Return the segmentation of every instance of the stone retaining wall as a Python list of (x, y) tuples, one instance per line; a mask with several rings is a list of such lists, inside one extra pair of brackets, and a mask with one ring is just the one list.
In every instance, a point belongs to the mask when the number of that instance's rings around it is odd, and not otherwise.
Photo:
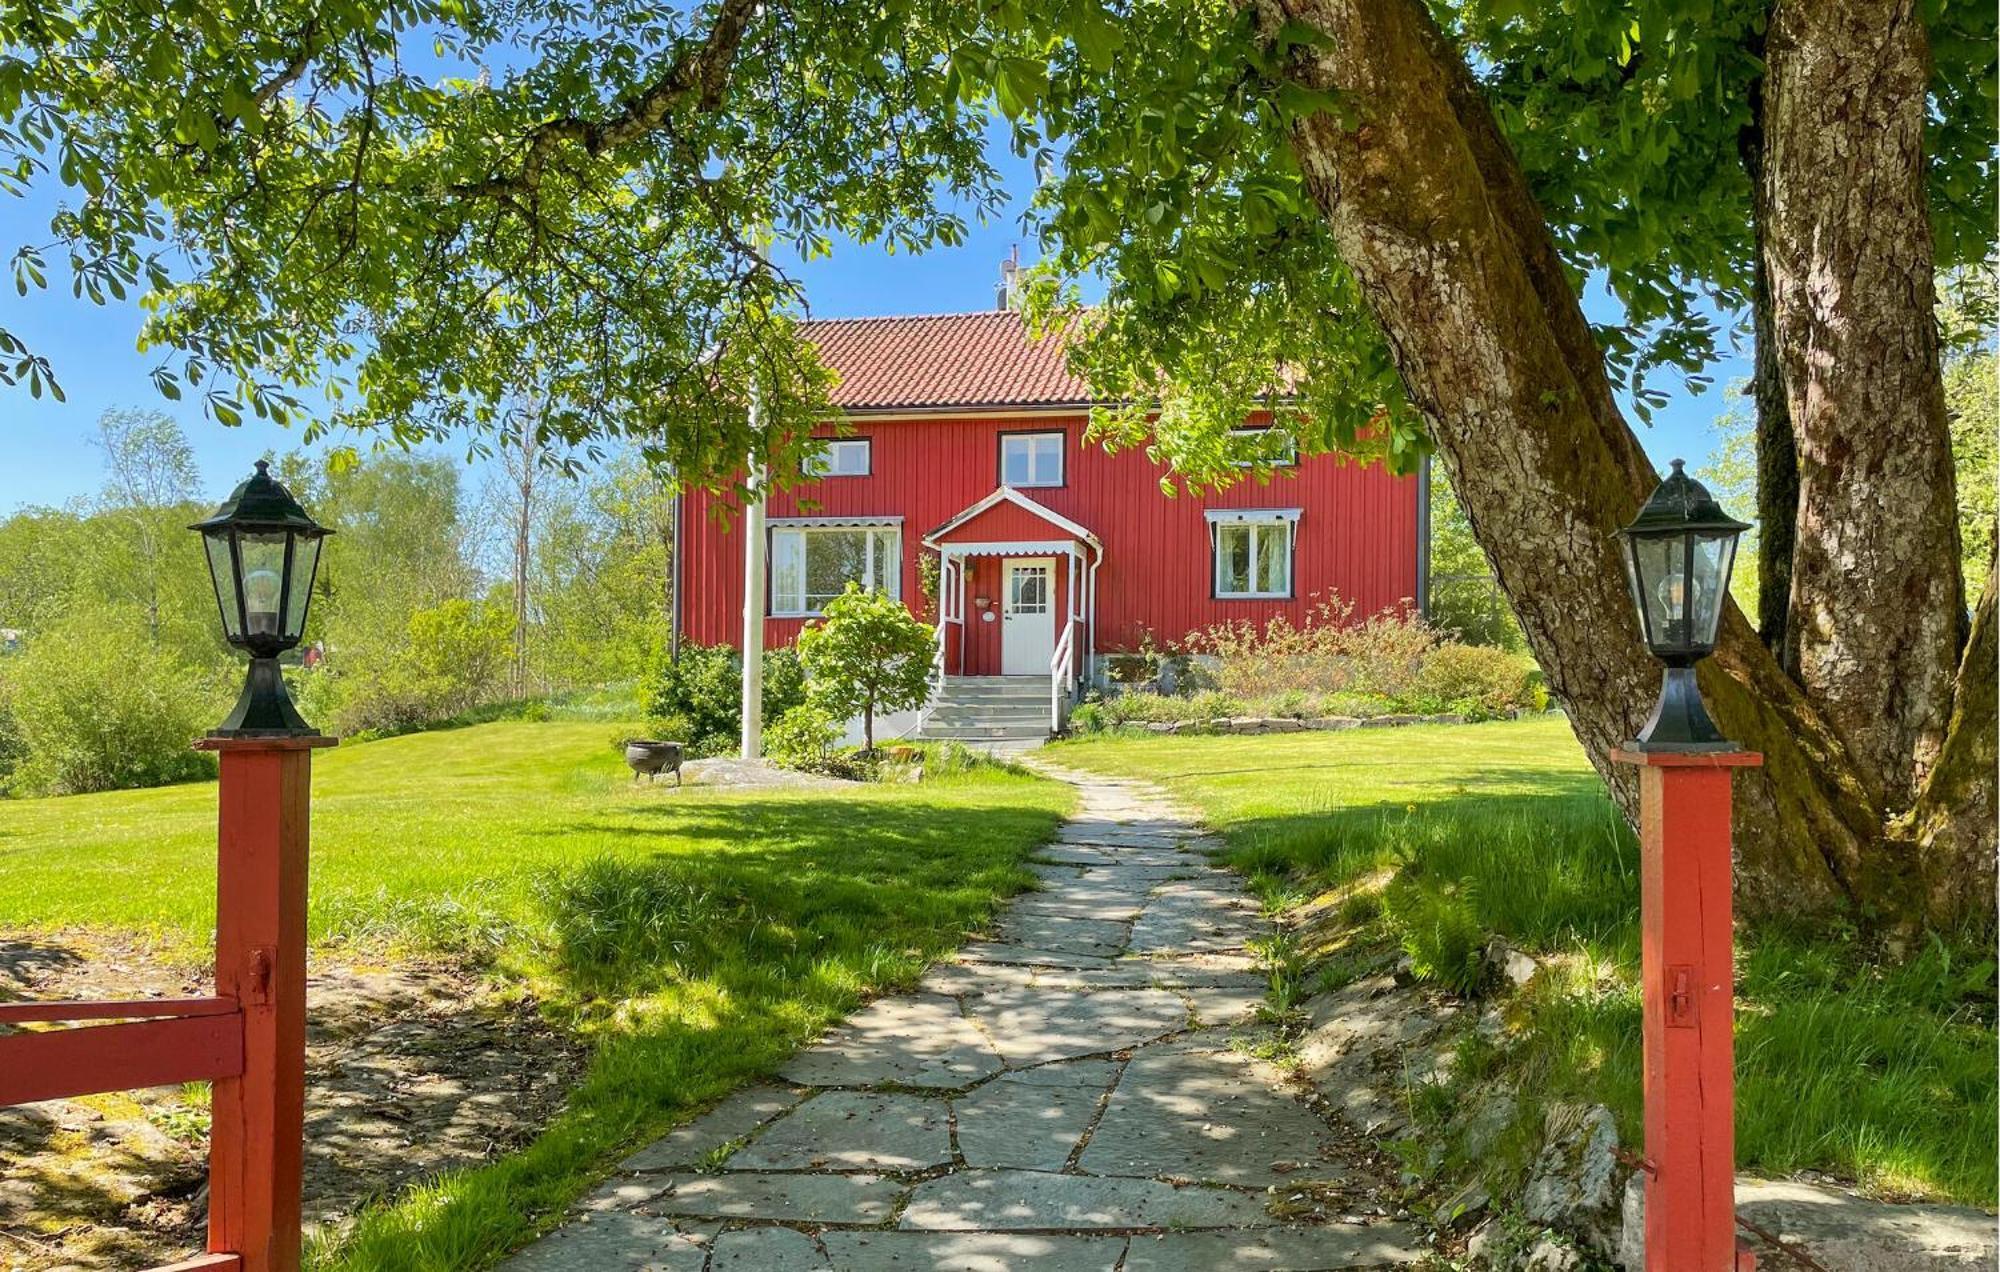
[[(1257, 734), (1314, 731), (1336, 731), (1355, 728), (1388, 727), (1423, 724), (1464, 724), (1472, 721), (1462, 714), (1391, 714), (1373, 717), (1340, 716), (1305, 719), (1286, 717), (1240, 717), (1187, 721), (1132, 722), (1129, 726), (1164, 734)], [(1516, 709), (1493, 718), (1517, 719), (1533, 713)]]

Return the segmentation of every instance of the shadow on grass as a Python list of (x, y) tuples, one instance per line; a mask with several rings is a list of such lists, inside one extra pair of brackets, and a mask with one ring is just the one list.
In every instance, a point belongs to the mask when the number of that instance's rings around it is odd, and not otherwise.
[(1060, 816), (1009, 791), (967, 785), (931, 797), (920, 789), (898, 797), (802, 794), (695, 802), (620, 804), (595, 810), (546, 832), (591, 844), (594, 852), (538, 876), (535, 887), (536, 976), (600, 1045), (564, 1112), (526, 1149), (476, 1172), (448, 1176), (364, 1217), (347, 1239), (315, 1252), (314, 1268), (451, 1269), (482, 1265), (558, 1213), (618, 1157), (748, 1078), (771, 1072), (797, 1047), (872, 995), (912, 987), (925, 968), (989, 918), (998, 900), (1031, 881), (1021, 862), (1054, 831)]

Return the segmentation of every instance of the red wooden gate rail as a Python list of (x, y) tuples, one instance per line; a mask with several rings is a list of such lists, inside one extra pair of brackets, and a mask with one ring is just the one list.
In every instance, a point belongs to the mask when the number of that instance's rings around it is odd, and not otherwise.
[(178, 999), (0, 1003), (0, 1024), (113, 1020), (117, 1023), (0, 1036), (0, 1106), (200, 1080), (212, 1080), (208, 1253), (158, 1272), (296, 1272), (300, 1259), (304, 1038), (305, 926), (311, 750), (334, 743), (324, 737), (206, 738), (196, 746), (220, 752), (215, 996)]

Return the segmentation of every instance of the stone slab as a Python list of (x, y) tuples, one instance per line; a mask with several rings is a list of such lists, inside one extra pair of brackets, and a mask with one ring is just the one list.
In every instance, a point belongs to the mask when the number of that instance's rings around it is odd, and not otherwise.
[(1093, 1175), (1161, 1177), (1259, 1187), (1302, 1180), (1334, 1178), (1340, 1173), (1325, 1159), (1333, 1146), (1327, 1127), (1310, 1110), (1271, 1085), (1275, 1077), (1237, 1053), (1175, 1046), (1150, 1048), (1136, 1055), (1127, 1065), (1100, 1122), (1077, 1165)]
[(952, 1102), (957, 1144), (966, 1165), (977, 1168), (998, 1167), (1048, 1171), (1061, 1171), (1095, 1117), (1113, 1074), (1102, 1070), (1103, 1082), (1097, 1086), (1019, 1081), (1007, 1074)]
[(675, 1175), (658, 1177), (665, 1189), (643, 1205), (643, 1213), (706, 1218), (845, 1224), (878, 1224), (891, 1217), (906, 1188), (893, 1180), (867, 1175), (762, 1174), (743, 1172), (714, 1175)]
[(500, 1265), (500, 1272), (704, 1272), (715, 1227), (692, 1229), (663, 1220), (616, 1210), (577, 1216)]
[(1124, 1049), (1185, 1029), (1188, 1013), (1185, 1001), (1169, 990), (1147, 988), (1098, 992), (1035, 987), (996, 991), (967, 999), (967, 1011), (978, 1020), (1010, 1067)]
[(796, 1054), (780, 1071), (787, 1080), (809, 1086), (864, 1086), (888, 1084), (943, 1088), (966, 1086), (1002, 1068), (1000, 1058), (983, 1035), (961, 1014), (956, 999), (937, 993), (878, 999), (821, 1042)]
[(1058, 888), (1045, 891), (1026, 893), (1014, 900), (1008, 910), (1009, 915), (1045, 915), (1056, 917), (1128, 922), (1137, 917), (1144, 904), (1144, 894), (1124, 891), (1109, 893)]
[(726, 1161), (729, 1170), (914, 1171), (951, 1163), (949, 1106), (942, 1100), (894, 1092), (825, 1091), (807, 1100)]
[[(1833, 1272), (1924, 1272), (1994, 1268), (2000, 1240), (1994, 1215), (1969, 1207), (1881, 1202), (1858, 1197), (1840, 1190), (1797, 1181), (1757, 1179), (1739, 1175), (1735, 1188), (1737, 1214)], [(1625, 1189), (1619, 1254), (1629, 1267), (1639, 1267), (1644, 1261), (1644, 1189), (1636, 1181)], [(1788, 1260), (1759, 1242), (1759, 1266), (1783, 1267)]]
[(1111, 954), (1096, 955), (1040, 945), (1021, 945), (997, 942), (971, 942), (961, 949), (960, 956), (964, 962), (1080, 969), (1107, 966), (1112, 960)]
[(676, 1128), (621, 1163), (620, 1169), (628, 1173), (690, 1168), (702, 1165), (710, 1154), (743, 1137), (793, 1108), (807, 1093), (802, 1090), (760, 1084), (738, 1090), (686, 1124)]
[(1192, 1013), (1202, 1027), (1216, 1027), (1238, 1024), (1254, 1019), (1267, 1000), (1267, 987), (1259, 982), (1245, 985), (1227, 986), (1190, 986), (1178, 990), (1189, 1003)]
[(1177, 953), (1242, 950), (1248, 941), (1269, 932), (1271, 926), (1253, 902), (1236, 888), (1200, 880), (1167, 882), (1156, 890), (1132, 927), (1131, 948), (1136, 953)]
[(803, 1232), (781, 1227), (761, 1227), (724, 1232), (716, 1238), (707, 1272), (829, 1272), (834, 1266), (812, 1237)]
[(982, 1232), (938, 1233), (907, 1231), (829, 1231), (821, 1237), (839, 1272), (1113, 1272), (1127, 1245), (1125, 1236)]
[(1104, 957), (1115, 957), (1123, 951), (1132, 925), (1127, 921), (1099, 919), (1010, 910), (999, 922), (1000, 939), (1007, 944), (1044, 948)]
[(1401, 1225), (1335, 1225), (1320, 1227), (1292, 1227), (1253, 1232), (1169, 1233), (1156, 1236), (1135, 1236), (1129, 1241), (1124, 1272), (1332, 1272), (1337, 1269), (1400, 1267), (1423, 1260), (1430, 1253), (1413, 1230)]
[(1062, 1060), (1026, 1068), (1011, 1070), (995, 1081), (1032, 1085), (1075, 1086), (1089, 1087), (1101, 1092), (1109, 1088), (1123, 1066), (1123, 1061), (1105, 1058), (1086, 1058)]
[(1183, 1230), (1269, 1226), (1271, 1222), (1257, 1195), (1224, 1189), (1180, 1188), (1157, 1180), (1097, 1178), (1016, 1170), (982, 1170), (957, 1173), (917, 1184), (899, 1223), (900, 1228), (936, 1231), (1082, 1230), (1099, 1229)]

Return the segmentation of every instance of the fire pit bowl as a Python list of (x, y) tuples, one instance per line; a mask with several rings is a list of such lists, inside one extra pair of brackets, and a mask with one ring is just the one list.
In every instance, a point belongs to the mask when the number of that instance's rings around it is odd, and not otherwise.
[(684, 750), (683, 743), (672, 741), (627, 739), (624, 745), (625, 760), (633, 771), (635, 782), (642, 774), (651, 780), (668, 771), (672, 772), (677, 786), (681, 784), (681, 767)]

